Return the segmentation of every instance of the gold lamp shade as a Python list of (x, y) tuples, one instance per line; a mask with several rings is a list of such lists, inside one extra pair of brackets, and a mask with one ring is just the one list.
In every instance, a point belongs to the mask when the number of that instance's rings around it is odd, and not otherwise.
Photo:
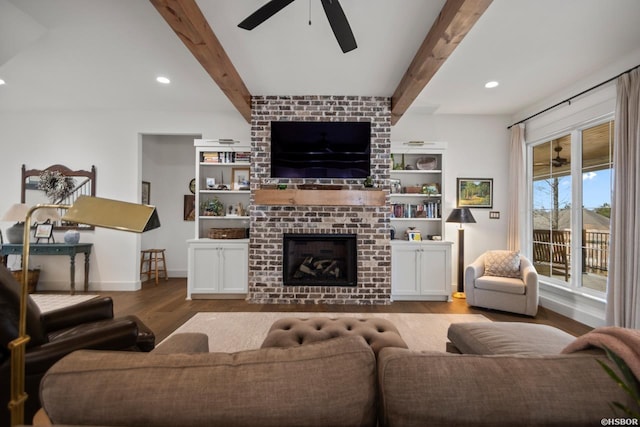
[(76, 201), (67, 211), (61, 219), (64, 221), (90, 225), (100, 227), (140, 233), (160, 227), (160, 222), (155, 206), (144, 205), (102, 198), (86, 196), (81, 196)]

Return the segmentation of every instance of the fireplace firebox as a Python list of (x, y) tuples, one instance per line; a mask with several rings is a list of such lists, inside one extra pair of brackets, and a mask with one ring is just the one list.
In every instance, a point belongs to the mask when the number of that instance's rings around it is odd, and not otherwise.
[(284, 233), (283, 238), (283, 284), (298, 286), (357, 286), (357, 240), (355, 234), (318, 234)]

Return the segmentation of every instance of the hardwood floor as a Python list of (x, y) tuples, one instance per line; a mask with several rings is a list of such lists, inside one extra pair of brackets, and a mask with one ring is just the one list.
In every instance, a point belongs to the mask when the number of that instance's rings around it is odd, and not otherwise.
[(136, 314), (155, 334), (158, 343), (198, 312), (346, 312), (381, 313), (379, 312), (481, 314), (494, 321), (526, 322), (552, 325), (576, 336), (588, 332), (592, 328), (542, 307), (535, 318), (491, 310), (472, 308), (467, 305), (465, 300), (455, 299), (451, 302), (412, 302), (400, 301), (385, 305), (366, 306), (354, 305), (292, 305), (288, 304), (274, 305), (253, 304), (242, 300), (219, 299), (197, 300), (186, 301), (186, 278), (174, 278), (167, 281), (161, 280), (157, 287), (153, 281), (143, 283), (142, 290), (134, 292), (100, 292), (100, 295), (113, 297), (116, 316), (131, 314)]

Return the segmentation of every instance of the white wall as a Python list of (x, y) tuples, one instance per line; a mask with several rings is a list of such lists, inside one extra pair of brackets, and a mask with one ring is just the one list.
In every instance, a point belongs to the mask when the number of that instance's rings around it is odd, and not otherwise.
[[(59, 162), (73, 169), (85, 169), (95, 164), (97, 169), (96, 187), (98, 196), (136, 202), (140, 201), (140, 184), (143, 179), (151, 182), (151, 203), (157, 205), (162, 227), (144, 236), (103, 229), (81, 233), (81, 240), (95, 244), (91, 257), (90, 290), (134, 290), (139, 288), (139, 250), (143, 247), (166, 247), (170, 275), (183, 275), (186, 268), (186, 252), (184, 240), (193, 234), (192, 223), (182, 221), (182, 196), (188, 193), (187, 185), (193, 174), (192, 135), (200, 135), (204, 138), (232, 138), (249, 141), (250, 126), (238, 114), (222, 115), (199, 113), (106, 112), (76, 112), (5, 114), (0, 115), (0, 138), (3, 148), (3, 166), (0, 170), (0, 179), (3, 184), (0, 196), (0, 213), (20, 199), (20, 165), (24, 163), (29, 168), (43, 168)], [(501, 212), (501, 219), (488, 219), (488, 209), (472, 209), (477, 222), (465, 227), (465, 263), (470, 261), (487, 249), (506, 247), (507, 166), (508, 156), (508, 118), (503, 116), (413, 115), (408, 113), (392, 128), (391, 141), (416, 140), (435, 140), (448, 142), (445, 182), (445, 216), (455, 207), (456, 177), (494, 178), (494, 210)], [(42, 266), (41, 289), (68, 290), (68, 261), (60, 257), (34, 257), (31, 264)], [(448, 224), (444, 236), (455, 242), (457, 238), (456, 225)], [(76, 278), (82, 278), (83, 266), (78, 262)], [(457, 246), (454, 246), (453, 266), (457, 265)], [(453, 267), (452, 281), (457, 284), (457, 269)], [(12, 223), (3, 222), (0, 226), (4, 231)], [(62, 233), (57, 233), (57, 240), (62, 240)], [(17, 261), (9, 260), (14, 267)]]
[[(223, 137), (249, 140), (250, 126), (237, 114), (218, 114), (195, 112), (150, 112), (120, 111), (70, 112), (45, 112), (3, 113), (0, 117), (0, 139), (2, 146), (2, 166), (0, 170), (0, 180), (3, 184), (0, 196), (0, 212), (5, 212), (12, 204), (20, 201), (20, 166), (25, 163), (28, 168), (43, 168), (59, 163), (74, 169), (87, 169), (95, 164), (97, 172), (96, 185), (97, 196), (136, 202), (140, 200), (142, 149), (141, 134), (202, 135), (203, 139)], [(140, 287), (138, 272), (141, 235), (103, 229), (81, 232), (81, 241), (95, 243), (91, 257), (90, 290), (134, 290)], [(68, 290), (69, 262), (62, 257), (33, 257), (32, 266), (42, 265), (40, 289)], [(83, 277), (82, 261), (77, 263), (76, 279)], [(3, 230), (13, 224), (0, 221), (0, 226)], [(159, 189), (152, 186), (152, 201)], [(56, 240), (62, 240), (62, 233), (56, 233)], [(17, 261), (9, 259), (10, 266), (16, 266)], [(161, 222), (165, 213), (159, 211)], [(176, 183), (185, 188), (188, 183)]]
[[(443, 214), (447, 217), (456, 204), (456, 178), (493, 178), (494, 192), (493, 209), (471, 209), (477, 223), (465, 225), (465, 246), (464, 263), (468, 264), (485, 251), (492, 249), (505, 249), (507, 242), (507, 211), (508, 199), (507, 188), (508, 172), (509, 116), (448, 115), (432, 115), (406, 114), (391, 130), (392, 144), (410, 140), (441, 141), (447, 142), (445, 180), (444, 185), (445, 189)], [(452, 285), (457, 284), (457, 267), (458, 263), (457, 224), (446, 224), (444, 239), (454, 242), (452, 265)], [(489, 211), (500, 211), (500, 219), (489, 219)]]

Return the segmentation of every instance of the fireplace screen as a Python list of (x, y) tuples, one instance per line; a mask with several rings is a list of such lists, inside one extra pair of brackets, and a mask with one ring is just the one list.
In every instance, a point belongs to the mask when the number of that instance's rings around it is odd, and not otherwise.
[(298, 285), (311, 286), (315, 285), (328, 286), (357, 286), (357, 247), (355, 234), (283, 234), (283, 285)]

